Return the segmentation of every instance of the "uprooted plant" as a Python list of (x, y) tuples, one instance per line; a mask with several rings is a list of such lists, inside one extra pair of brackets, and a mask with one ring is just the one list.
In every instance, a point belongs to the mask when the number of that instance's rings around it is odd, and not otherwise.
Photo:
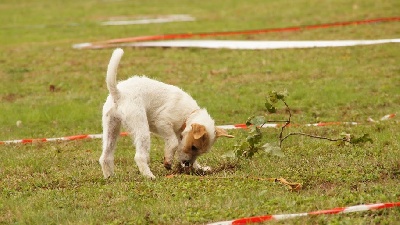
[[(235, 145), (234, 152), (236, 157), (241, 158), (239, 157), (251, 158), (255, 154), (261, 150), (279, 156), (283, 156), (282, 147), (283, 142), (289, 137), (297, 135), (306, 136), (312, 138), (321, 139), (336, 142), (340, 145), (344, 145), (353, 144), (351, 145), (362, 144), (368, 142), (373, 142), (369, 135), (365, 134), (360, 137), (355, 137), (351, 134), (343, 133), (341, 138), (332, 138), (299, 132), (292, 132), (285, 135), (284, 134), (285, 129), (291, 124), (292, 114), (291, 110), (285, 99), (287, 95), (287, 92), (281, 92), (271, 91), (266, 98), (265, 107), (268, 113), (271, 114), (276, 113), (277, 109), (276, 107), (278, 103), (282, 102), (285, 106), (286, 111), (289, 117), (285, 120), (269, 120), (264, 116), (252, 116), (247, 119), (246, 125), (249, 129), (248, 135), (246, 139)], [(282, 123), (277, 144), (266, 143), (262, 144), (262, 140), (263, 134), (261, 128), (268, 123)]]

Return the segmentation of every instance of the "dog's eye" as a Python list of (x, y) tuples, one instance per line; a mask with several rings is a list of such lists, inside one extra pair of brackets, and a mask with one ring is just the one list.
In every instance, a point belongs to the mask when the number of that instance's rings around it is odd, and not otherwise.
[(197, 151), (199, 149), (197, 147), (193, 145), (191, 148), (192, 151)]

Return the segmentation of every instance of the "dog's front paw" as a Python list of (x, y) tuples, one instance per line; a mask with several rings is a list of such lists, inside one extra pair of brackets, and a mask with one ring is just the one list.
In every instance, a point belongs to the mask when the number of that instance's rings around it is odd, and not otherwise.
[(198, 168), (204, 172), (209, 172), (213, 169), (211, 167), (207, 166), (201, 166), (203, 167)]
[(164, 164), (164, 166), (167, 170), (171, 170), (172, 168), (172, 163), (164, 158), (163, 166)]
[(104, 178), (106, 179), (114, 175), (114, 165), (112, 160), (108, 160), (108, 161), (103, 159), (102, 157), (99, 161), (101, 166)]
[(107, 171), (103, 171), (103, 175), (105, 179), (107, 179), (113, 176), (114, 174)]
[(153, 180), (157, 178), (151, 173), (149, 174), (144, 174), (142, 175), (149, 179)]
[(140, 167), (139, 168), (140, 171), (143, 176), (150, 179), (154, 179), (156, 178), (151, 171), (147, 165), (146, 166)]
[(209, 172), (213, 169), (211, 167), (207, 166), (201, 166), (197, 161), (193, 164), (193, 167), (196, 171), (197, 170), (204, 172)]

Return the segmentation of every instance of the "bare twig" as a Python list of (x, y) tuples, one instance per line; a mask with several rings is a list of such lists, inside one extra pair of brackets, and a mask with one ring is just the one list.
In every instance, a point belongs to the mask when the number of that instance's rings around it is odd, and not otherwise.
[(267, 120), (266, 123), (277, 123), (280, 122), (285, 123), (289, 120)]
[(284, 137), (280, 139), (280, 143), (281, 145), (283, 141), (290, 136), (295, 135), (300, 135), (314, 138), (327, 140), (332, 141), (343, 141), (351, 143), (350, 142), (350, 141), (345, 138), (335, 139), (330, 138), (321, 136), (308, 134), (299, 132), (292, 132), (294, 133), (290, 133)]
[(283, 100), (282, 100), (286, 107), (289, 114), (289, 116), (288, 120), (282, 122), (285, 122), (285, 124), (286, 125), (282, 126), (281, 131), (279, 135), (279, 146), (282, 147), (282, 142), (290, 136), (296, 135), (300, 135), (318, 139), (320, 139), (332, 141), (343, 141), (351, 143), (350, 140), (344, 137), (344, 138), (335, 139), (321, 136), (308, 134), (300, 132), (296, 132), (290, 133), (283, 137), (283, 132), (286, 127), (290, 124), (292, 115), (291, 112), (291, 111), (287, 103)]
[(283, 132), (286, 127), (290, 124), (292, 115), (291, 111), (287, 103), (283, 100), (282, 100), (286, 107), (289, 113), (289, 116), (288, 120), (284, 121), (286, 123), (281, 127), (281, 131), (279, 135), (279, 147), (282, 147), (282, 144), (283, 140), (287, 138), (287, 135), (284, 139), (283, 136)]

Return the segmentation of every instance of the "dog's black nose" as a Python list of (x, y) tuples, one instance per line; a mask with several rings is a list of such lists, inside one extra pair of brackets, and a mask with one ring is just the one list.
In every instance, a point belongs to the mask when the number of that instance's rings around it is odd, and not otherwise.
[(182, 164), (186, 167), (189, 167), (190, 165), (190, 161), (185, 161), (187, 160), (183, 161), (182, 160)]

